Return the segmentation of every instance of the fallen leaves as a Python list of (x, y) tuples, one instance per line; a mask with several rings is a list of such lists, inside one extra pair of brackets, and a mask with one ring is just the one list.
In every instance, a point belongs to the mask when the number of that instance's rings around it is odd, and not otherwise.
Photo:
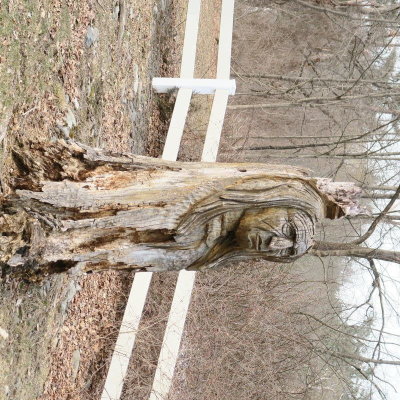
[(4, 329), (0, 327), (0, 337), (4, 339), (4, 340), (8, 340), (9, 336), (8, 332)]

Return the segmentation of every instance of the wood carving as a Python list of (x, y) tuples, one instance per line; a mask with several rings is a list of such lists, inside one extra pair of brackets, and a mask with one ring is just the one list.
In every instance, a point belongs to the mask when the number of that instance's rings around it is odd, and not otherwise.
[(194, 163), (170, 162), (141, 156), (114, 154), (73, 142), (57, 141), (52, 143), (28, 142), (14, 145), (11, 154), (16, 169), (9, 180), (9, 186), (0, 199), (0, 261), (4, 275), (38, 279), (52, 273), (66, 271), (74, 267), (84, 271), (95, 271), (107, 269), (134, 269), (140, 271), (159, 271), (187, 269), (198, 270), (226, 265), (232, 261), (259, 257), (278, 262), (289, 262), (304, 254), (312, 246), (316, 222), (323, 217), (336, 218), (355, 210), (358, 191), (351, 187), (311, 178), (306, 170), (281, 165)]

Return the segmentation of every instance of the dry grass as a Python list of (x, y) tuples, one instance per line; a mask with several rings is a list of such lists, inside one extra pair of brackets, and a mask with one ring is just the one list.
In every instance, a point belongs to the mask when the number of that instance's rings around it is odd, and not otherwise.
[[(295, 83), (270, 79), (248, 78), (244, 74), (266, 74), (319, 79), (320, 77), (341, 78), (358, 77), (361, 69), (360, 62), (368, 66), (370, 54), (363, 50), (369, 43), (365, 33), (360, 29), (355, 21), (336, 19), (290, 2), (266, 5), (261, 1), (244, 1), (236, 7), (237, 22), (234, 34), (232, 68), (237, 77), (238, 94), (231, 99), (232, 104), (288, 103), (312, 97), (328, 97), (346, 92), (348, 85), (317, 84), (303, 81)], [(296, 149), (296, 144), (316, 143), (312, 140), (298, 141), (304, 136), (319, 136), (318, 142), (330, 142), (332, 135), (352, 135), (367, 131), (376, 123), (374, 112), (366, 112), (364, 108), (370, 102), (366, 99), (347, 103), (348, 108), (335, 104), (294, 107), (272, 108), (228, 111), (220, 149), (220, 161), (255, 161), (305, 166), (325, 176), (334, 175), (340, 164), (342, 168), (336, 179), (344, 179), (354, 171), (354, 163), (347, 161), (342, 166), (340, 160), (317, 157), (335, 149), (338, 153), (350, 150), (347, 145)], [(293, 145), (293, 150), (249, 150), (251, 147)], [(357, 84), (348, 94), (367, 92), (372, 88)], [(315, 154), (315, 158), (302, 159), (302, 154)], [(377, 73), (369, 70), (372, 77)]]
[(299, 286), (287, 267), (283, 268), (263, 263), (251, 263), (233, 266), (226, 272), (212, 272), (198, 276), (190, 314), (187, 323), (186, 334), (171, 399), (205, 400), (228, 399), (289, 399), (296, 393), (306, 394), (308, 390), (305, 377), (311, 367), (312, 357), (304, 344), (307, 326), (302, 318), (296, 315), (296, 311), (308, 306), (322, 296), (320, 292), (305, 286)]
[(265, 400), (274, 399), (332, 399), (333, 392), (325, 391), (324, 380), (328, 379), (330, 387), (340, 392), (342, 384), (333, 378), (331, 369), (320, 361), (318, 354), (312, 351), (314, 345), (321, 342), (322, 337), (329, 343), (331, 333), (311, 322), (301, 314), (307, 312), (322, 317), (330, 314), (332, 302), (340, 309), (334, 294), (337, 289), (337, 269), (324, 270), (311, 263), (281, 266), (274, 265), (261, 261), (235, 265), (224, 271), (214, 271), (198, 275), (172, 392), (169, 398), (173, 400), (183, 399), (194, 400), (239, 399)]

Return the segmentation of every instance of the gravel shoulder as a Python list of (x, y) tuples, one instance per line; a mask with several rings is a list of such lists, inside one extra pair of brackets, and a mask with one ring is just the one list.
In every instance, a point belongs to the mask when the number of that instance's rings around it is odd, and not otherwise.
[[(179, 70), (186, 6), (186, 0), (161, 1), (157, 0), (39, 1), (12, 0), (0, 2), (0, 128), (1, 186), (3, 191), (7, 191), (7, 178), (12, 172), (13, 167), (7, 155), (16, 134), (38, 139), (71, 138), (92, 145), (117, 151), (158, 156), (163, 144), (170, 106), (168, 97), (153, 97), (150, 84), (152, 76), (175, 75)], [(88, 400), (98, 398), (106, 370), (105, 365), (113, 347), (132, 278), (130, 273), (109, 271), (102, 274), (83, 276), (58, 276), (41, 283), (29, 284), (22, 282), (4, 283), (0, 287), (0, 399), (40, 400)]]

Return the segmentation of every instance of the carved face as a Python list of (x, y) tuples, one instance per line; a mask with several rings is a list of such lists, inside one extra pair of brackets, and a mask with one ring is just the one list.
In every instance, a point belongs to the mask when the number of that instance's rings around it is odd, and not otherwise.
[(235, 236), (238, 244), (240, 248), (257, 252), (270, 253), (274, 256), (297, 256), (305, 253), (312, 244), (312, 238), (314, 234), (314, 225), (309, 215), (296, 209), (272, 207), (272, 208), (257, 210), (250, 210), (246, 211), (239, 223)]

